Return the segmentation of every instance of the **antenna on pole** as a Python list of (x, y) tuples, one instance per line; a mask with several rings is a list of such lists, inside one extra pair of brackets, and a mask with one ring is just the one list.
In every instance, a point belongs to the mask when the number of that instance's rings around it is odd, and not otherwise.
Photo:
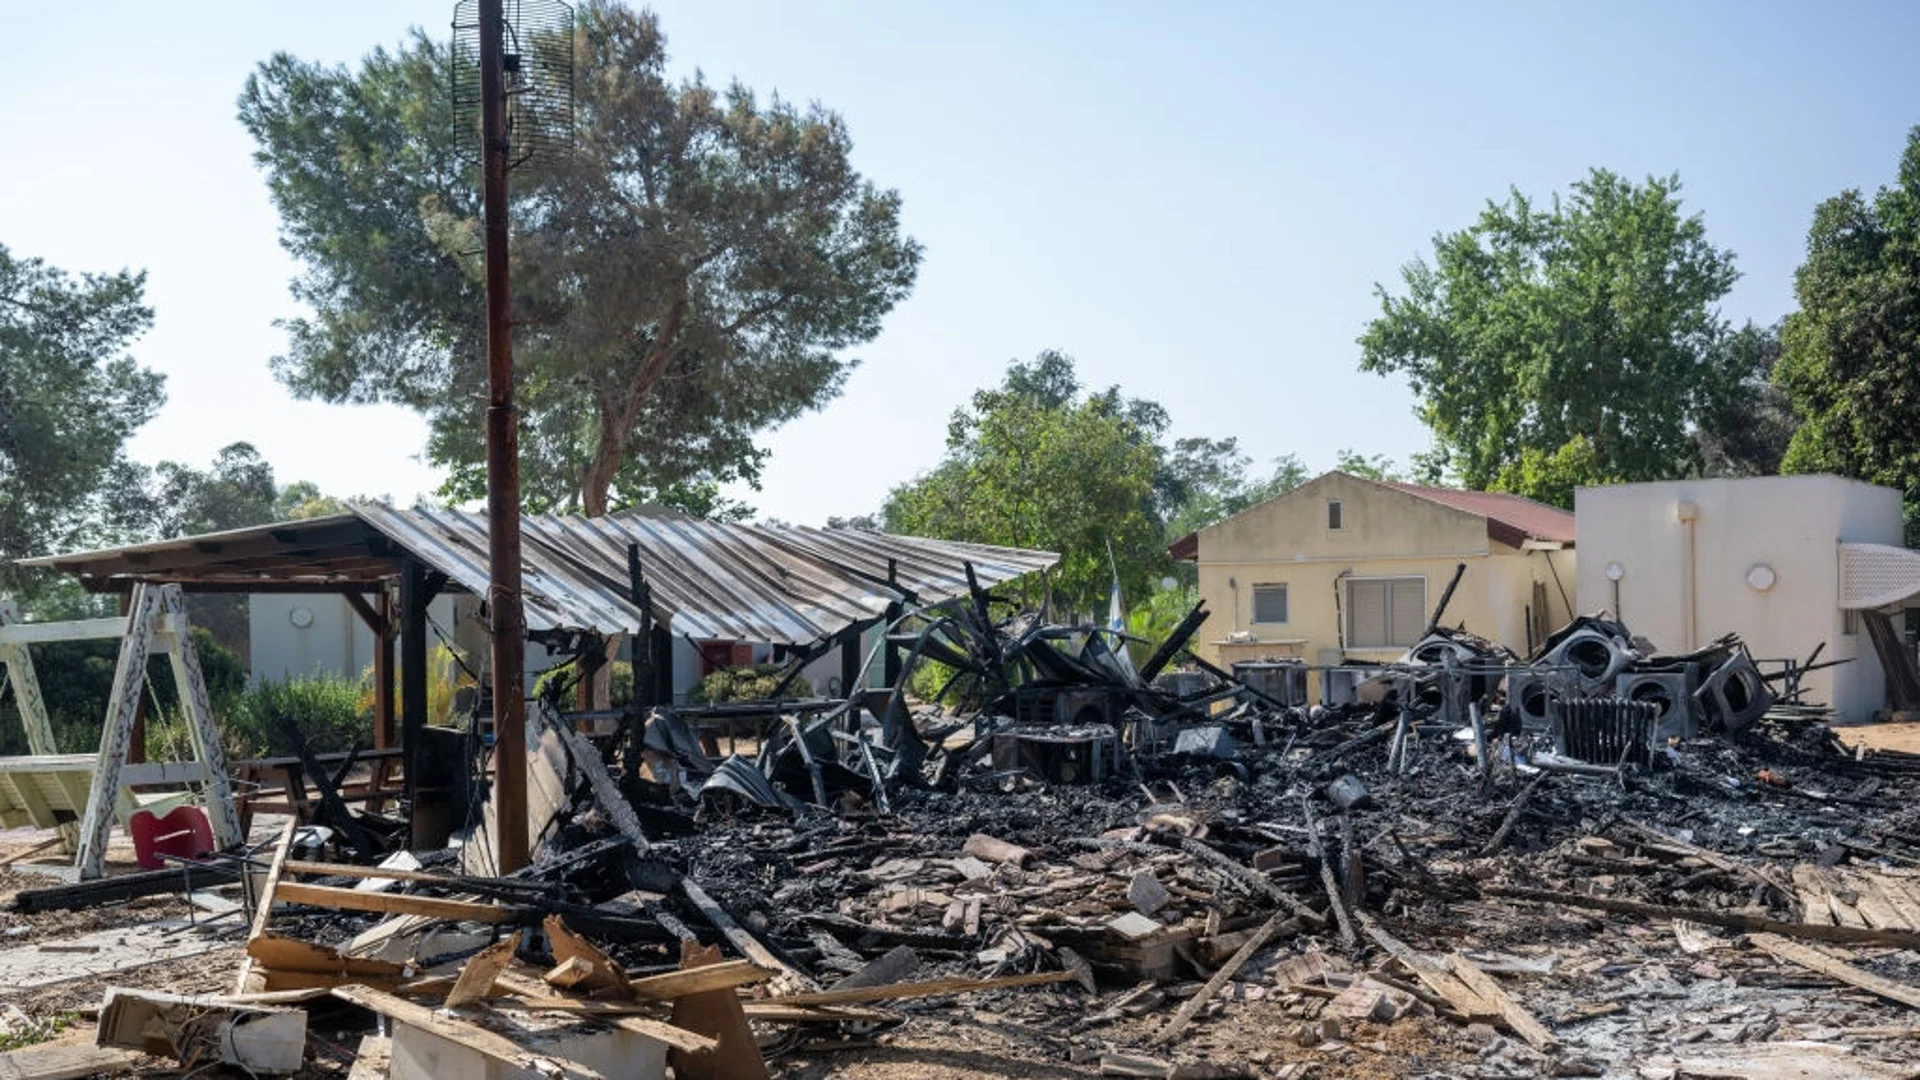
[(572, 137), (572, 10), (559, 0), (461, 0), (455, 5), (451, 90), (460, 133), (470, 133), (476, 105), (479, 120), (477, 145), (482, 166), (488, 398), (486, 421), (490, 581), (486, 599), (490, 620), (495, 742), (496, 874), (509, 874), (528, 865), (524, 669), (525, 626), (521, 576), (520, 497), (516, 406), (514, 401), (508, 251), (508, 169), (539, 154), (566, 153)]

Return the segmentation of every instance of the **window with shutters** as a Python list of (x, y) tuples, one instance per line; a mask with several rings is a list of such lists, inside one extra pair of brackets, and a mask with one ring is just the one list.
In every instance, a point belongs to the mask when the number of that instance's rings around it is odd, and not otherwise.
[(1253, 622), (1273, 624), (1288, 622), (1288, 592), (1286, 583), (1276, 584), (1257, 584), (1253, 586)]
[(1415, 644), (1427, 620), (1426, 581), (1425, 577), (1397, 577), (1393, 578), (1349, 578), (1346, 582), (1346, 647), (1356, 649), (1408, 647)]
[(1343, 503), (1339, 500), (1327, 500), (1327, 526), (1329, 530), (1341, 530), (1343, 526)]

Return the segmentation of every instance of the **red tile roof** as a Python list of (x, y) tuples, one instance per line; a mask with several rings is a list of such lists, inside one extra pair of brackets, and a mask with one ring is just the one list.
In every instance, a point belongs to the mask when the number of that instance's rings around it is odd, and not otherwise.
[(1572, 544), (1576, 541), (1575, 517), (1572, 513), (1516, 495), (1501, 492), (1475, 491), (1433, 487), (1385, 480), (1385, 486), (1449, 507), (1486, 518), (1490, 537), (1518, 548), (1525, 539)]

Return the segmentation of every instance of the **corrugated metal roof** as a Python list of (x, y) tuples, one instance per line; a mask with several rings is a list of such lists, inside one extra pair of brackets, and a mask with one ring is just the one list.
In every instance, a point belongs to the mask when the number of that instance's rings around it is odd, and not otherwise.
[[(634, 511), (597, 518), (530, 515), (522, 517), (523, 592), (528, 628), (630, 632), (640, 624), (640, 613), (628, 599), (627, 548), (634, 543), (652, 595), (653, 617), (667, 621), (672, 631), (701, 640), (733, 640), (803, 645), (883, 614), (891, 603), (911, 597), (930, 603), (966, 593), (965, 563), (972, 562), (981, 585), (991, 587), (1058, 562), (1052, 553), (849, 530), (713, 523), (673, 514)], [(341, 515), (22, 561), (73, 575), (95, 592), (123, 589), (136, 580), (180, 582), (188, 588), (258, 591), (368, 588), (395, 575), (409, 553), (478, 596), (488, 589), (487, 524), (483, 515), (453, 510), (409, 509), (366, 502)]]
[[(908, 595), (930, 602), (965, 594), (965, 563), (971, 561), (981, 584), (989, 587), (1055, 564), (1053, 553), (845, 530), (715, 523), (673, 516), (627, 513), (595, 518), (530, 515), (523, 518), (523, 592), (530, 629), (575, 628), (609, 633), (633, 630), (640, 612), (628, 601), (627, 547), (635, 544), (657, 616), (668, 618), (673, 633), (696, 638), (807, 644), (884, 613), (888, 605)], [(354, 508), (362, 519), (470, 591), (485, 594), (488, 533), (483, 515), (452, 510), (398, 510), (378, 503)], [(897, 585), (887, 584), (891, 559)]]

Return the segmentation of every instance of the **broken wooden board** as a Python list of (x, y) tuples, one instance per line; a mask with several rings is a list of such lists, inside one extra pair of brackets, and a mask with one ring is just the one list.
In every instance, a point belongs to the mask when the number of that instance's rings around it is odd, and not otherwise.
[(444, 1008), (455, 1009), (483, 999), (492, 992), (497, 976), (511, 964), (523, 936), (517, 931), (510, 936), (495, 943), (471, 958), (462, 967), (445, 1001)]
[(1461, 952), (1455, 951), (1449, 957), (1452, 972), (1474, 993), (1497, 1008), (1506, 1026), (1535, 1049), (1546, 1051), (1558, 1045), (1556, 1037), (1503, 989), (1493, 978), (1483, 971)]
[[(264, 934), (272, 913), (278, 887), (291, 852), (293, 842), (300, 825), (297, 817), (290, 817), (275, 847), (264, 882), (255, 901), (255, 911), (249, 934), (249, 941)], [(241, 994), (255, 989), (253, 975), (253, 961), (250, 957), (242, 960), (235, 982), (234, 993)]]
[(548, 915), (544, 922), (553, 955), (561, 968), (570, 969), (562, 977), (565, 981), (555, 982), (554, 973), (550, 972), (547, 980), (583, 995), (627, 999), (632, 997), (630, 982), (623, 968), (590, 942), (571, 931), (558, 914)]
[[(668, 1056), (677, 1080), (763, 1080), (770, 1075), (737, 996), (731, 989), (717, 989), (683, 996), (674, 1001), (672, 1024), (712, 1038), (715, 1044), (709, 1052), (695, 1053), (676, 1048)], [(703, 946), (694, 941), (681, 943), (681, 964), (683, 971), (720, 963), (723, 957), (718, 947)]]
[(1038, 985), (1077, 980), (1077, 973), (1070, 971), (1026, 974), (985, 979), (946, 978), (881, 986), (822, 991), (784, 996), (774, 999), (784, 1004), (805, 1005), (827, 1005), (948, 995)]
[(1650, 1056), (1638, 1064), (1695, 1080), (1912, 1080), (1912, 1068), (1886, 1064), (1851, 1053), (1845, 1046), (1803, 1040), (1746, 1044), (1708, 1052)]
[(406, 974), (404, 965), (387, 961), (348, 957), (331, 947), (267, 932), (248, 942), (246, 948), (247, 955), (265, 975), (271, 972), (286, 973), (323, 974), (335, 977), (342, 984), (358, 981), (396, 983)]
[(1285, 913), (1276, 911), (1259, 930), (1202, 986), (1201, 990), (1186, 1002), (1156, 1037), (1155, 1041), (1164, 1044), (1178, 1036), (1192, 1019), (1233, 976), (1237, 974), (1250, 958), (1272, 938)]
[(1459, 1013), (1465, 1023), (1492, 1022), (1500, 1018), (1500, 1011), (1496, 1004), (1482, 997), (1438, 961), (1409, 947), (1380, 926), (1369, 916), (1362, 914), (1361, 922), (1365, 932), (1415, 975), (1425, 987)]
[(1767, 932), (1795, 938), (1825, 941), (1842, 944), (1883, 945), (1909, 949), (1920, 949), (1920, 932), (1901, 930), (1786, 922), (1734, 911), (1650, 904), (1641, 902), (1513, 886), (1487, 885), (1482, 888), (1483, 895), (1668, 920), (1681, 919), (1751, 932)]
[(395, 894), (364, 892), (357, 890), (284, 881), (278, 885), (276, 896), (278, 900), (333, 909), (422, 916), (433, 918), (496, 924), (506, 922), (517, 915), (512, 909), (484, 903)]
[(1815, 949), (1772, 934), (1758, 933), (1749, 936), (1749, 940), (1756, 946), (1776, 957), (1911, 1008), (1920, 1009), (1920, 989), (1879, 976)]
[(603, 1074), (581, 1063), (527, 1049), (502, 1035), (478, 1025), (364, 986), (335, 987), (331, 992), (335, 996), (474, 1051), (483, 1056), (515, 1068), (540, 1073), (543, 1065), (555, 1066), (569, 1075), (588, 1080), (606, 1080)]
[(630, 980), (628, 986), (633, 997), (643, 1000), (669, 1001), (686, 995), (721, 989), (729, 989), (764, 981), (777, 973), (744, 960), (733, 960)]

